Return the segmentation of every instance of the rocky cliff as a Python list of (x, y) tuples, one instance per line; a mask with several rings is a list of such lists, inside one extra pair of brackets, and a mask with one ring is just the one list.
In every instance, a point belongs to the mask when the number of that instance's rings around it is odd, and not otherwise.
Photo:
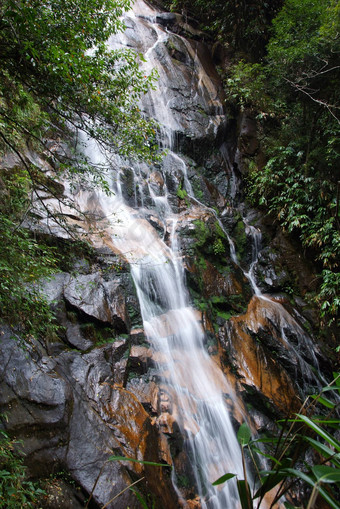
[[(160, 123), (160, 142), (166, 150), (161, 162), (150, 165), (116, 158), (107, 171), (114, 195), (108, 198), (98, 190), (79, 189), (71, 194), (64, 182), (63, 190), (80, 214), (62, 209), (67, 220), (91, 241), (92, 251), (79, 253), (73, 240), (52, 221), (40, 215), (35, 230), (65, 253), (65, 262), (53, 279), (40, 283), (54, 310), (60, 327), (53, 336), (41, 339), (21, 337), (7, 325), (1, 328), (0, 375), (1, 379), (0, 412), (6, 416), (5, 428), (22, 442), (30, 475), (34, 478), (54, 478), (47, 485), (43, 508), (82, 508), (91, 494), (90, 507), (102, 507), (133, 482), (143, 478), (138, 487), (145, 497), (154, 497), (157, 507), (223, 507), (208, 493), (204, 504), (193, 462), (194, 441), (203, 427), (195, 416), (200, 411), (183, 409), (183, 400), (193, 394), (198, 408), (200, 396), (195, 396), (195, 379), (206, 375), (196, 371), (206, 365), (235, 429), (247, 418), (256, 431), (270, 427), (274, 418), (285, 415), (287, 408), (297, 409), (307, 392), (318, 388), (323, 380), (314, 373), (331, 373), (331, 364), (327, 357), (329, 346), (315, 339), (319, 322), (308, 297), (315, 287), (313, 268), (300, 251), (299, 246), (243, 201), (242, 182), (246, 157), (259, 151), (254, 121), (245, 114), (234, 118), (225, 103), (222, 87), (207, 44), (202, 42), (202, 34), (178, 15), (158, 11), (139, 0), (126, 18), (127, 29), (123, 38), (109, 43), (133, 46), (146, 57), (146, 68), (157, 67), (159, 74), (158, 88), (147, 95), (142, 107)], [(141, 506), (129, 489), (108, 505), (117, 509)], [(115, 455), (169, 465), (162, 467), (109, 459)], [(185, 282), (174, 286), (175, 297), (167, 296), (161, 282), (166, 278)], [(195, 346), (188, 355), (180, 340), (193, 334)], [(166, 340), (175, 350), (172, 364), (162, 345)], [(198, 336), (204, 350), (200, 364), (196, 364)], [(157, 263), (172, 269), (158, 275)], [(57, 206), (53, 197), (43, 197), (52, 206)], [(219, 475), (212, 468), (211, 483)], [(178, 393), (186, 383), (185, 396)], [(87, 139), (91, 153), (96, 150)]]

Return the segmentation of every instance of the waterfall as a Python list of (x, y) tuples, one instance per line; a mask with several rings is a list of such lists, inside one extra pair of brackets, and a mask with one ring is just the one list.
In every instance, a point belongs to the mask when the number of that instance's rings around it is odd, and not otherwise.
[[(183, 450), (203, 509), (235, 509), (239, 500), (235, 478), (216, 489), (211, 484), (224, 473), (234, 473), (240, 479), (244, 478), (241, 453), (231, 420), (230, 406), (236, 407), (240, 422), (244, 417), (233, 388), (229, 385), (216, 360), (206, 352), (206, 334), (203, 328), (201, 313), (193, 307), (186, 285), (180, 236), (181, 229), (197, 219), (212, 217), (219, 225), (229, 242), (230, 259), (249, 284), (253, 294), (249, 313), (244, 323), (248, 331), (256, 335), (260, 326), (256, 320), (257, 307), (261, 309), (261, 316), (275, 323), (281, 336), (273, 338), (295, 360), (296, 370), (312, 385), (316, 385), (316, 379), (309, 365), (292, 343), (286, 331), (293, 330), (297, 343), (309, 352), (313, 351), (311, 340), (299, 324), (281, 304), (262, 292), (255, 278), (261, 245), (261, 231), (242, 217), (246, 235), (251, 241), (252, 254), (247, 271), (239, 262), (234, 241), (223, 225), (223, 211), (220, 220), (215, 210), (203, 204), (195, 195), (187, 159), (179, 148), (190, 148), (191, 139), (216, 141), (218, 134), (226, 125), (218, 83), (207, 73), (196, 48), (180, 35), (172, 33), (156, 20), (162, 21), (162, 15), (141, 0), (137, 0), (132, 11), (125, 15), (126, 32), (110, 39), (109, 43), (112, 48), (133, 47), (143, 52), (146, 62), (142, 63), (146, 74), (156, 67), (159, 75), (157, 88), (148, 92), (139, 106), (145, 115), (154, 118), (159, 124), (159, 143), (166, 151), (161, 163), (149, 164), (125, 160), (116, 155), (104, 153), (94, 141), (82, 138), (85, 152), (92, 163), (105, 169), (112, 193), (108, 195), (97, 190), (79, 192), (75, 198), (78, 208), (83, 211), (91, 210), (93, 221), (90, 227), (98, 229), (98, 245), (104, 244), (128, 262), (139, 300), (145, 334), (154, 352), (153, 358), (157, 365), (157, 379), (159, 383), (158, 426), (166, 433), (174, 428), (179, 429), (184, 441)], [(229, 194), (234, 208), (238, 189), (237, 175), (233, 171), (229, 183)], [(256, 385), (245, 358), (240, 358), (241, 374), (252, 385)], [(239, 323), (231, 318), (226, 329), (227, 336)], [(187, 203), (185, 212), (177, 203), (180, 195)], [(175, 472), (173, 479), (178, 495), (181, 499), (178, 479)], [(317, 357), (312, 352), (308, 357), (317, 369)], [(226, 147), (222, 144), (221, 154), (226, 162)], [(179, 59), (174, 63), (171, 52)]]
[[(154, 117), (160, 123), (161, 145), (167, 149), (167, 153), (157, 170), (144, 164), (131, 164), (129, 169), (133, 174), (133, 197), (128, 204), (125, 200), (121, 178), (111, 174), (112, 196), (107, 196), (100, 192), (96, 193), (96, 211), (105, 227), (106, 240), (113, 250), (119, 253), (129, 262), (140, 304), (145, 333), (160, 361), (158, 366), (159, 376), (167, 394), (167, 404), (161, 404), (161, 413), (170, 426), (173, 421), (178, 425), (185, 440), (185, 448), (203, 508), (216, 509), (235, 509), (238, 498), (236, 484), (233, 480), (216, 489), (211, 484), (222, 475), (228, 472), (236, 474), (240, 480), (244, 477), (241, 453), (231, 421), (227, 401), (236, 401), (233, 391), (216, 362), (207, 353), (204, 346), (205, 334), (200, 319), (200, 314), (192, 306), (186, 289), (180, 244), (177, 229), (182, 217), (173, 210), (168, 198), (167, 180), (175, 175), (178, 183), (182, 184), (188, 197), (195, 200), (193, 191), (187, 175), (187, 167), (184, 159), (176, 151), (176, 132), (184, 130), (176, 111), (177, 95), (168, 88), (168, 71), (174, 81), (181, 79), (178, 69), (174, 67), (167, 52), (162, 52), (163, 66), (159, 65), (159, 49), (167, 43), (168, 35), (164, 28), (155, 24), (156, 12), (139, 0), (127, 15), (125, 21), (128, 28), (121, 39), (112, 38), (110, 44), (112, 48), (125, 44), (132, 46), (130, 35), (142, 47), (147, 61), (144, 65), (146, 72), (155, 66), (159, 70), (159, 82), (156, 91), (150, 91), (141, 106), (147, 115)], [(198, 106), (208, 101), (211, 114), (204, 129), (211, 130), (215, 137), (219, 124), (224, 121), (222, 105), (218, 102), (216, 86), (205, 72), (197, 54), (186, 40), (177, 35), (176, 43), (181, 44), (187, 51), (192, 63), (192, 88), (185, 99)], [(105, 163), (105, 156), (92, 142), (85, 150), (92, 161)], [(163, 236), (159, 235), (148, 220), (150, 216), (162, 227)]]

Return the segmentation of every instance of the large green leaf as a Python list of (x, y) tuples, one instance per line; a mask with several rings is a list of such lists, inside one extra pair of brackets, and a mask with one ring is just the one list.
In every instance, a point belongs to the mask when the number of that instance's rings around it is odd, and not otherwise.
[(328, 483), (332, 483), (339, 482), (340, 480), (340, 469), (335, 468), (324, 465), (315, 465), (312, 469), (313, 472), (319, 482)]
[(212, 483), (213, 486), (215, 486), (219, 485), (236, 476), (236, 474), (228, 473), (226, 474), (225, 474)]
[(238, 480), (237, 483), (238, 491), (241, 503), (242, 509), (253, 509), (253, 505), (251, 500), (250, 491), (248, 483), (247, 484), (245, 480)]
[(336, 449), (337, 452), (340, 452), (340, 443), (333, 437), (320, 427), (312, 420), (306, 416), (299, 414), (297, 414), (298, 418), (306, 424), (321, 437), (325, 440)]
[(251, 439), (251, 431), (249, 427), (246, 423), (243, 423), (240, 427), (237, 434), (237, 439), (241, 446), (244, 446), (248, 444)]

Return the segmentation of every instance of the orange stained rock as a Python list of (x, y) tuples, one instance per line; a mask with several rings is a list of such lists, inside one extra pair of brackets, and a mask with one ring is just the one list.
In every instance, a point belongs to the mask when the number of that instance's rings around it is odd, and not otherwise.
[(244, 325), (253, 332), (256, 333), (262, 328), (268, 330), (283, 346), (288, 347), (287, 342), (282, 336), (280, 332), (283, 327), (289, 327), (299, 333), (303, 333), (301, 327), (282, 305), (278, 300), (270, 299), (268, 297), (262, 298), (257, 296), (253, 296), (248, 306), (247, 312), (243, 315), (233, 318), (234, 321), (239, 322), (244, 322)]
[(188, 509), (201, 509), (202, 507), (199, 497), (194, 498), (196, 499), (191, 499), (186, 501), (186, 506), (183, 507), (186, 507)]
[[(261, 300), (260, 307), (258, 297), (254, 297), (250, 303), (246, 314), (239, 316), (230, 318), (232, 350), (231, 355), (235, 360), (239, 374), (243, 377), (246, 384), (254, 387), (261, 392), (276, 405), (278, 409), (285, 413), (292, 404), (294, 408), (298, 408), (300, 405), (292, 382), (284, 369), (280, 366), (279, 362), (275, 359), (248, 333), (248, 329), (258, 331), (261, 327), (271, 331), (272, 329), (272, 324), (269, 320), (268, 310), (272, 310), (271, 302)], [(279, 341), (283, 342), (282, 338), (275, 338)]]
[[(127, 456), (143, 460), (147, 447), (148, 429), (151, 424), (150, 418), (145, 410), (134, 394), (116, 385), (111, 394), (111, 401), (103, 408), (109, 420), (109, 426), (115, 429), (115, 434), (125, 451)], [(134, 464), (135, 469), (139, 474), (143, 469), (142, 465)]]
[(203, 328), (204, 330), (212, 333), (215, 334), (215, 332), (214, 327), (212, 322), (209, 318), (207, 312), (203, 311), (202, 312), (197, 310), (196, 312), (197, 318), (198, 316), (202, 317), (200, 318), (202, 322)]

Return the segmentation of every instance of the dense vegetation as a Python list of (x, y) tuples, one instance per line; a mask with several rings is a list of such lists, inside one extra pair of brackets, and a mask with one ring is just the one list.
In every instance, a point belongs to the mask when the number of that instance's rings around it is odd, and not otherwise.
[[(152, 157), (157, 149), (154, 139), (155, 131), (152, 123), (144, 119), (137, 106), (138, 98), (153, 84), (154, 75), (146, 76), (139, 70), (139, 56), (130, 50), (113, 50), (105, 44), (110, 36), (123, 28), (118, 16), (131, 5), (130, 0), (94, 0), (90, 2), (61, 0), (0, 0), (0, 157), (5, 157), (0, 167), (0, 233), (3, 240), (0, 261), (0, 313), (6, 320), (24, 325), (27, 332), (41, 332), (52, 320), (48, 307), (35, 289), (27, 290), (27, 284), (51, 272), (57, 262), (57, 253), (29, 234), (26, 219), (34, 217), (40, 207), (43, 215), (51, 214), (43, 199), (38, 199), (37, 190), (61, 200), (62, 190), (44, 171), (49, 167), (56, 177), (61, 172), (68, 175), (85, 175), (90, 171), (92, 180), (106, 186), (101, 168), (89, 167), (86, 157), (81, 157), (76, 145), (79, 130), (97, 140), (105, 150), (115, 150), (123, 154), (132, 154), (147, 158)], [(64, 227), (63, 218), (55, 215), (54, 220)], [(39, 155), (41, 163), (34, 163)]]
[(221, 70), (229, 101), (241, 109), (250, 111), (257, 119), (262, 151), (265, 156), (265, 163), (256, 157), (249, 161), (250, 174), (249, 178), (248, 197), (254, 205), (264, 207), (286, 230), (299, 239), (311, 259), (316, 262), (320, 273), (318, 294), (315, 299), (319, 305), (324, 324), (336, 321), (340, 305), (339, 293), (340, 287), (339, 261), (340, 257), (339, 210), (339, 125), (340, 111), (339, 98), (340, 6), (336, 0), (289, 0), (273, 2), (214, 1), (194, 0), (175, 0), (166, 4), (173, 9), (181, 9), (200, 20), (203, 28), (209, 31), (232, 55), (232, 65)]
[[(272, 432), (253, 439), (251, 430), (246, 423), (241, 424), (237, 436), (241, 448), (243, 459), (247, 458), (255, 464), (255, 469), (259, 482), (258, 486), (252, 486), (248, 483), (246, 470), (244, 470), (244, 479), (237, 479), (237, 486), (242, 509), (261, 509), (266, 496), (270, 491), (271, 495), (265, 506), (272, 508), (277, 507), (280, 500), (287, 509), (324, 507), (321, 499), (327, 502), (327, 508), (339, 509), (340, 465), (339, 460), (340, 444), (336, 437), (336, 431), (339, 427), (340, 421), (337, 417), (337, 410), (338, 404), (334, 403), (333, 394), (337, 400), (337, 395), (340, 391), (339, 374), (334, 372), (335, 379), (318, 394), (308, 397), (300, 409), (300, 413), (294, 414), (291, 419), (280, 420), (276, 424), (277, 428)], [(303, 493), (307, 503), (302, 505), (290, 491), (295, 489), (301, 480), (309, 490), (308, 494)], [(257, 455), (267, 457), (266, 470), (260, 470), (256, 461)], [(227, 473), (213, 483), (219, 485), (233, 478), (237, 474)], [(307, 446), (311, 454), (308, 461), (304, 461)]]
[(26, 479), (26, 468), (23, 462), (23, 458), (18, 451), (18, 442), (12, 439), (2, 430), (0, 430), (0, 507), (8, 509), (18, 509), (19, 507), (25, 509), (37, 507), (37, 502), (42, 496), (44, 492), (37, 483), (30, 481)]

